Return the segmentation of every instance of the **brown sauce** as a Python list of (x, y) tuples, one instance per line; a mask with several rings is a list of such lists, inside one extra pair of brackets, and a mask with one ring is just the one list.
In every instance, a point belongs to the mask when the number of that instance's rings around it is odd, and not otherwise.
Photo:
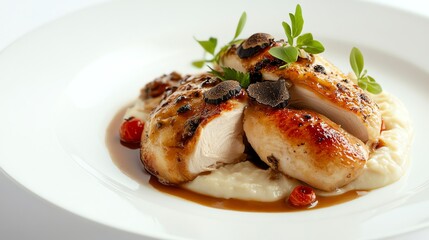
[(327, 197), (317, 196), (317, 203), (310, 208), (302, 209), (298, 209), (291, 206), (283, 199), (275, 202), (266, 202), (248, 201), (233, 199), (224, 199), (207, 196), (200, 194), (178, 187), (162, 185), (155, 177), (151, 176), (149, 182), (147, 180), (147, 171), (146, 173), (140, 161), (138, 149), (132, 149), (122, 144), (119, 139), (119, 128), (122, 121), (122, 117), (125, 112), (126, 108), (123, 108), (115, 115), (108, 127), (106, 134), (106, 144), (113, 162), (123, 173), (143, 185), (149, 185), (161, 192), (194, 202), (203, 205), (210, 207), (229, 210), (255, 212), (289, 212), (328, 207), (349, 201), (361, 196), (364, 191), (350, 191), (342, 195)]
[(255, 212), (290, 212), (321, 208), (339, 204), (356, 198), (359, 196), (359, 192), (355, 191), (351, 191), (341, 195), (330, 197), (317, 196), (317, 204), (310, 208), (295, 208), (290, 205), (283, 199), (273, 202), (265, 202), (249, 201), (233, 199), (224, 199), (207, 196), (200, 194), (178, 187), (167, 186), (159, 183), (156, 177), (151, 176), (149, 182), (151, 186), (160, 191), (175, 196), (210, 207), (229, 210)]

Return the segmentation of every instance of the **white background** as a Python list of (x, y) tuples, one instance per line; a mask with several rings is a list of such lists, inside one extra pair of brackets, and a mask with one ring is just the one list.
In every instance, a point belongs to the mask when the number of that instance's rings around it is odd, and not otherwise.
[[(30, 239), (34, 240), (45, 239), (128, 239), (148, 239), (106, 227), (88, 220), (84, 219), (52, 205), (17, 184), (0, 170), (0, 239)], [(12, 42), (23, 35), (52, 20), (87, 6), (105, 2), (105, 0), (36, 0), (0, 0), (0, 51)], [(424, 0), (369, 0), (414, 12), (429, 17), (429, 3)], [(429, 228), (399, 237), (394, 239), (429, 239)]]

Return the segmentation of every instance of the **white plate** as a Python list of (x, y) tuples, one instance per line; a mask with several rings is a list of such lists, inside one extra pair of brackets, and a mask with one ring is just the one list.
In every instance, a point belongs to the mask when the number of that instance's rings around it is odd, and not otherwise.
[(351, 46), (358, 46), (365, 54), (366, 66), (386, 90), (398, 96), (410, 110), (416, 131), (410, 173), (397, 183), (372, 192), (356, 200), (332, 207), (307, 212), (267, 214), (227, 211), (209, 208), (158, 192), (146, 184), (140, 184), (125, 175), (112, 163), (105, 145), (106, 128), (116, 111), (136, 97), (141, 86), (158, 75), (176, 70), (184, 73), (197, 71), (189, 66), (190, 61), (199, 58), (202, 53), (192, 37), (206, 38), (213, 34), (225, 43), (232, 37), (238, 17), (244, 9), (248, 14), (248, 21), (243, 36), (259, 31), (268, 32), (283, 38), (281, 21), (288, 19), (287, 13), (293, 11), (295, 3), (288, 1), (273, 1), (268, 4), (261, 1), (215, 1), (203, 3), (196, 1), (117, 1), (80, 11), (45, 26), (15, 42), (0, 55), (0, 105), (2, 112), (0, 123), (0, 161), (2, 169), (19, 183), (48, 201), (79, 215), (113, 227), (148, 236), (177, 239), (216, 239), (321, 238), (369, 238), (390, 236), (429, 226), (429, 182), (426, 140), (429, 135), (427, 124), (429, 104), (429, 66), (427, 62), (429, 35), (425, 34), (429, 19), (380, 6), (359, 2), (302, 2), (306, 23), (303, 31), (310, 31), (326, 45), (326, 57), (348, 72), (348, 56)]

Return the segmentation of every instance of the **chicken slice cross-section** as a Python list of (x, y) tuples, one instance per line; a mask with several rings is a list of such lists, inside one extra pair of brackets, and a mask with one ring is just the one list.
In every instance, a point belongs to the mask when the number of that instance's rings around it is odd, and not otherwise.
[(174, 93), (166, 97), (152, 113), (149, 122), (145, 127), (142, 137), (141, 150), (141, 159), (146, 169), (162, 183), (173, 185), (180, 184), (192, 180), (201, 173), (211, 171), (224, 164), (238, 162), (244, 158), (244, 152), (242, 120), (243, 111), (247, 101), (247, 97), (243, 89), (235, 96), (218, 104), (207, 103), (204, 99), (204, 93), (219, 83), (219, 80), (208, 74), (191, 76), (184, 80)]
[(289, 90), (291, 96), (290, 105), (296, 108), (307, 109), (313, 110), (322, 114), (341, 126), (341, 127), (364, 142), (369, 146), (374, 146), (377, 142), (380, 134), (381, 122), (381, 115), (378, 107), (374, 101), (367, 94), (336, 67), (318, 55), (305, 55), (306, 58), (298, 58), (297, 62), (288, 64), (286, 68), (278, 68), (286, 63), (272, 56), (268, 52), (270, 48), (281, 45), (282, 43), (273, 41), (271, 45), (248, 57), (241, 58), (237, 53), (238, 46), (232, 45), (221, 58), (220, 64), (221, 66), (233, 68), (239, 71), (251, 73), (252, 79), (274, 80), (283, 79), (290, 81), (293, 85)]
[(360, 175), (368, 158), (368, 148), (362, 141), (342, 130), (340, 126), (318, 113), (308, 110), (278, 109), (252, 102), (244, 111), (244, 131), (249, 142), (260, 158), (272, 168), (321, 190), (332, 191), (347, 184)]

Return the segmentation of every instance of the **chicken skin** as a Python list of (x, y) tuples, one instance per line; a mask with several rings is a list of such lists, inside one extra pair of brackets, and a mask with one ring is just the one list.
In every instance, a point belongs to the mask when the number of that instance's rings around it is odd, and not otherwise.
[(292, 86), (289, 90), (291, 98), (290, 101), (290, 106), (303, 109), (310, 109), (322, 114), (338, 124), (347, 131), (365, 143), (369, 146), (374, 146), (378, 140), (382, 121), (380, 112), (375, 102), (360, 88), (349, 79), (337, 68), (318, 55), (306, 55), (305, 58), (300, 57), (297, 62), (288, 64), (287, 68), (278, 68), (286, 63), (271, 56), (269, 52), (270, 48), (281, 45), (283, 43), (272, 41), (269, 46), (248, 57), (240, 57), (238, 53), (239, 46), (234, 45), (228, 49), (226, 53), (221, 57), (220, 65), (224, 67), (229, 67), (242, 72), (250, 72), (252, 78), (267, 80), (275, 80), (284, 79), (291, 82)]
[(260, 158), (272, 168), (294, 178), (302, 181), (316, 188), (327, 191), (332, 191), (347, 184), (359, 176), (368, 158), (368, 148), (362, 141), (342, 130), (340, 126), (321, 115), (310, 110), (278, 109), (253, 102), (244, 110), (244, 131), (249, 142)]
[(184, 79), (175, 92), (165, 98), (152, 113), (149, 121), (145, 126), (141, 143), (141, 159), (147, 171), (158, 178), (161, 183), (172, 185), (180, 184), (192, 180), (201, 173), (211, 171), (224, 164), (232, 163), (242, 160), (244, 156), (244, 152), (242, 120), (243, 112), (247, 99), (243, 89), (238, 94), (229, 99), (218, 104), (210, 104), (205, 101), (204, 93), (222, 81), (208, 74), (195, 75)]

